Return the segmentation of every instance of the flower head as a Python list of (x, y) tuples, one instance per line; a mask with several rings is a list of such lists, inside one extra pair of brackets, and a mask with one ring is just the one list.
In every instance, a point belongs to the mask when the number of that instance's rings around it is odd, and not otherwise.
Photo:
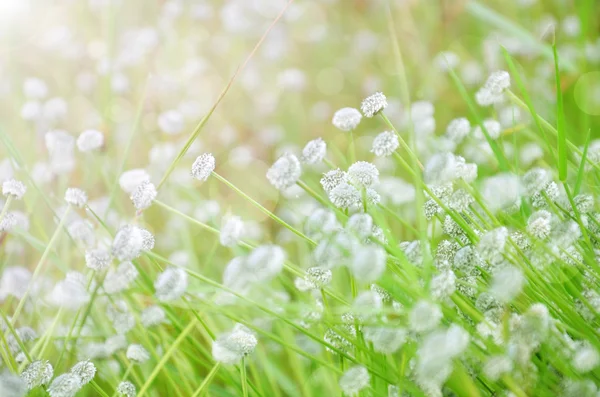
[(87, 203), (88, 198), (86, 192), (78, 188), (68, 188), (65, 193), (65, 201), (69, 204), (80, 208), (84, 207)]
[(206, 181), (211, 174), (215, 168), (215, 160), (214, 156), (210, 153), (204, 153), (196, 158), (192, 166), (191, 175), (195, 178), (202, 181)]
[(357, 127), (360, 122), (362, 118), (362, 114), (355, 108), (346, 107), (342, 108), (335, 112), (332, 121), (333, 125), (339, 129), (343, 131), (352, 131)]
[(22, 199), (27, 189), (25, 185), (21, 182), (17, 180), (13, 179), (9, 179), (4, 181), (2, 185), (2, 194), (7, 197), (11, 197), (18, 200)]
[(285, 153), (270, 167), (266, 174), (268, 180), (276, 189), (282, 190), (294, 185), (299, 180), (302, 171), (300, 162), (295, 155), (289, 153)]
[(371, 118), (386, 108), (388, 104), (386, 96), (382, 92), (377, 92), (364, 99), (361, 104), (361, 110), (365, 117)]
[(373, 142), (371, 153), (372, 151), (376, 156), (381, 157), (390, 156), (399, 146), (399, 141), (398, 137), (396, 133), (392, 131), (385, 131), (376, 136)]

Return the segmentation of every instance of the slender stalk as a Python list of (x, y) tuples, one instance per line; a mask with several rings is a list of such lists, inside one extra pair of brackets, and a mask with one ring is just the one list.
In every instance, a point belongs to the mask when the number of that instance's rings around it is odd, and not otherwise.
[(247, 376), (245, 358), (242, 358), (241, 366), (240, 370), (241, 374), (241, 381), (242, 391), (243, 397), (248, 397)]
[(54, 233), (44, 251), (40, 259), (37, 264), (33, 274), (26, 290), (16, 309), (12, 318), (12, 323), (15, 324), (18, 319), (31, 290), (33, 284), (41, 272), (47, 258), (50, 252), (57, 240), (60, 232), (62, 229), (71, 209), (71, 205), (69, 204), (66, 209)]
[(0, 223), (1, 223), (5, 216), (8, 211), (8, 210), (13, 199), (14, 198), (10, 195), (8, 195), (6, 200), (1, 212), (0, 213)]
[(204, 379), (198, 388), (191, 397), (199, 397), (203, 391), (210, 383), (216, 374), (218, 370), (220, 367), (220, 362), (215, 363), (215, 364), (211, 370)]

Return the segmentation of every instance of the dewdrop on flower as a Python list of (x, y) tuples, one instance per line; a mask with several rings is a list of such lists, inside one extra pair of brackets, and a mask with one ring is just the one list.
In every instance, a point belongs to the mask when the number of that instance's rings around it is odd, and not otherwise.
[(517, 296), (518, 296), (526, 282), (525, 278), (521, 270), (512, 266), (507, 266), (494, 271), (489, 293), (502, 303), (509, 303)]
[(146, 328), (158, 325), (166, 322), (166, 315), (165, 311), (161, 307), (157, 305), (153, 305), (143, 310), (141, 314), (141, 321), (142, 325)]
[(332, 124), (337, 128), (341, 130), (346, 132), (354, 130), (358, 125), (362, 118), (362, 114), (355, 108), (346, 107), (340, 109), (334, 113), (332, 120)]
[(378, 183), (379, 172), (377, 168), (374, 164), (368, 162), (362, 161), (358, 161), (350, 166), (348, 170), (348, 174), (352, 182), (361, 187), (369, 187)]
[(322, 179), (321, 177), (320, 183), (325, 191), (326, 193), (330, 194), (335, 188), (343, 183), (349, 183), (349, 177), (347, 173), (343, 171), (339, 169), (329, 171), (323, 174)]
[(349, 267), (350, 270), (355, 279), (368, 283), (373, 282), (379, 279), (385, 270), (386, 266), (387, 253), (383, 248), (377, 245), (365, 245), (357, 247), (356, 248), (353, 253)]
[(11, 197), (17, 200), (22, 199), (27, 189), (25, 185), (21, 182), (17, 180), (13, 179), (8, 179), (2, 183), (2, 194), (6, 197)]
[(88, 198), (86, 192), (78, 188), (68, 188), (65, 193), (65, 201), (69, 204), (81, 208), (83, 208), (87, 203)]
[(54, 372), (53, 368), (49, 361), (44, 361), (38, 360), (32, 362), (26, 366), (20, 376), (27, 386), (28, 389), (31, 390), (36, 387), (48, 384), (51, 380), (53, 376)]
[(138, 344), (131, 344), (127, 349), (126, 356), (128, 359), (138, 364), (142, 364), (147, 361), (150, 357), (150, 355), (146, 349), (142, 346)]
[(232, 247), (236, 245), (241, 239), (243, 235), (244, 231), (244, 223), (240, 217), (236, 216), (226, 216), (222, 222), (219, 239), (220, 239), (220, 244), (226, 247)]
[(75, 395), (82, 387), (80, 379), (78, 376), (70, 373), (65, 373), (55, 378), (50, 385), (47, 390), (48, 394), (52, 397), (74, 397)]
[(581, 373), (585, 373), (590, 371), (597, 367), (600, 363), (600, 355), (597, 350), (590, 345), (586, 343), (575, 351), (572, 361), (573, 366), (577, 372)]
[(128, 397), (136, 397), (137, 393), (136, 387), (130, 382), (128, 381), (123, 381), (121, 382), (120, 382), (116, 390), (116, 392), (123, 396)]
[(130, 198), (133, 203), (134, 207), (138, 210), (143, 210), (149, 208), (157, 195), (157, 191), (155, 186), (149, 181), (144, 181), (138, 185), (131, 195)]
[(266, 173), (266, 177), (271, 184), (277, 189), (282, 190), (292, 186), (299, 180), (302, 172), (301, 165), (299, 161), (295, 155), (289, 153), (285, 153), (275, 161)]
[(471, 130), (471, 126), (469, 120), (465, 118), (458, 118), (451, 121), (448, 125), (446, 131), (446, 136), (452, 141), (457, 144), (461, 142), (467, 137)]
[(154, 284), (155, 290), (155, 295), (160, 302), (169, 302), (174, 301), (182, 297), (186, 290), (188, 285), (188, 276), (184, 269), (169, 267), (166, 270), (159, 274)]
[(139, 185), (146, 181), (150, 181), (150, 177), (147, 171), (143, 169), (134, 169), (123, 172), (119, 178), (119, 185), (123, 191), (131, 195)]
[(326, 154), (327, 147), (325, 142), (322, 138), (318, 138), (308, 142), (302, 151), (301, 161), (306, 164), (316, 164), (321, 162), (325, 158)]
[(432, 330), (438, 325), (442, 318), (442, 312), (439, 306), (436, 304), (422, 300), (420, 300), (414, 305), (409, 314), (409, 324), (412, 331), (419, 332), (424, 332)]
[(103, 133), (97, 130), (90, 129), (82, 132), (77, 139), (76, 142), (79, 151), (84, 153), (92, 151), (99, 149), (103, 146), (104, 142), (104, 137)]
[(341, 377), (339, 383), (340, 388), (342, 389), (343, 393), (349, 396), (358, 396), (361, 390), (362, 390), (369, 386), (370, 382), (370, 376), (368, 370), (364, 367), (360, 365), (356, 365), (347, 369)]
[(206, 181), (211, 174), (215, 168), (215, 160), (214, 156), (210, 153), (204, 153), (197, 157), (192, 166), (191, 170), (191, 174), (194, 178), (202, 181)]
[(552, 217), (551, 213), (545, 210), (540, 210), (533, 213), (529, 218), (527, 222), (527, 232), (533, 236), (541, 240), (545, 239), (550, 235), (552, 228)]
[(96, 367), (92, 362), (88, 360), (84, 360), (77, 363), (70, 369), (70, 374), (77, 376), (82, 386), (88, 384), (94, 377), (96, 373)]
[(238, 364), (240, 360), (254, 351), (258, 342), (257, 338), (251, 330), (240, 324), (236, 324), (233, 329), (229, 332), (219, 335), (212, 345), (212, 354), (214, 359), (218, 362), (231, 365)]
[(373, 141), (371, 152), (380, 157), (384, 157), (392, 155), (399, 146), (399, 139), (396, 133), (392, 131), (384, 131), (376, 136)]
[(182, 132), (185, 126), (185, 121), (182, 114), (175, 110), (171, 110), (163, 112), (159, 115), (158, 120), (158, 125), (161, 131), (165, 133), (170, 135), (174, 135), (178, 134)]
[(333, 205), (339, 208), (344, 209), (348, 209), (358, 205), (361, 201), (361, 193), (353, 186), (345, 182), (344, 181), (329, 192), (329, 198)]
[(365, 117), (370, 118), (374, 116), (380, 112), (387, 107), (388, 103), (385, 95), (381, 92), (377, 92), (364, 99), (361, 104), (361, 110)]

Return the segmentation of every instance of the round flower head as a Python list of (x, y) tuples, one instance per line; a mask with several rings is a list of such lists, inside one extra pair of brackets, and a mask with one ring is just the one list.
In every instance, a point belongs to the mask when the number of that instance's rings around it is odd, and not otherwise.
[(154, 284), (155, 290), (155, 294), (158, 300), (162, 302), (168, 302), (178, 300), (185, 292), (188, 285), (188, 279), (187, 272), (181, 268), (169, 267), (158, 276)]
[(7, 197), (11, 197), (18, 200), (22, 199), (27, 189), (25, 185), (21, 182), (17, 180), (13, 179), (9, 179), (4, 181), (2, 185), (2, 191), (3, 195)]
[(24, 397), (27, 393), (27, 385), (22, 379), (6, 370), (4, 370), (0, 375), (0, 395), (4, 396), (19, 397)]
[(437, 304), (431, 303), (420, 299), (414, 306), (410, 312), (409, 317), (409, 321), (411, 329), (416, 332), (422, 332), (429, 331), (437, 327), (442, 317), (442, 312), (440, 308)]
[(369, 187), (373, 185), (378, 183), (379, 172), (376, 166), (371, 163), (363, 161), (358, 161), (350, 166), (348, 170), (348, 174), (352, 182), (361, 187)]
[(349, 178), (347, 173), (343, 171), (339, 169), (329, 171), (323, 174), (322, 178), (321, 178), (320, 182), (324, 190), (329, 194), (332, 190), (338, 186), (343, 183), (349, 183)]
[(212, 349), (212, 355), (215, 360), (224, 364), (237, 364), (241, 359), (254, 351), (258, 342), (256, 336), (247, 328), (240, 324), (236, 324), (232, 331), (222, 334), (213, 342)]
[(223, 219), (219, 237), (221, 245), (228, 247), (235, 246), (241, 239), (244, 232), (244, 223), (240, 217), (236, 216), (227, 216)]
[(370, 326), (368, 327), (364, 327), (363, 332), (365, 339), (373, 344), (374, 350), (385, 354), (391, 354), (395, 352), (406, 342), (408, 332), (405, 328), (382, 327), (374, 327)]
[(177, 111), (173, 110), (169, 110), (160, 114), (158, 118), (158, 125), (161, 130), (162, 131), (167, 134), (172, 135), (178, 134), (182, 132), (185, 126), (185, 122), (183, 117), (181, 113)]
[(128, 359), (137, 363), (141, 364), (147, 361), (150, 357), (148, 352), (142, 345), (136, 344), (131, 344), (127, 349), (126, 356)]
[(103, 248), (92, 249), (86, 250), (85, 254), (85, 258), (86, 266), (96, 271), (100, 271), (108, 267), (112, 261), (112, 258), (110, 253), (107, 249)]
[(494, 272), (489, 293), (495, 298), (502, 303), (509, 303), (520, 293), (523, 287), (526, 282), (525, 277), (520, 269), (512, 266), (506, 266)]
[(87, 285), (85, 277), (83, 274), (76, 272), (68, 272), (64, 280), (58, 282), (54, 287), (50, 295), (49, 300), (54, 304), (75, 311), (90, 301), (90, 295), (87, 290)]
[(113, 294), (121, 292), (129, 288), (139, 275), (137, 268), (129, 261), (124, 261), (118, 265), (116, 269), (112, 270), (109, 270), (104, 280), (103, 285), (104, 291), (108, 294)]
[(211, 174), (215, 168), (215, 160), (214, 156), (210, 153), (204, 153), (197, 157), (193, 164), (191, 169), (191, 173), (192, 177), (202, 181), (206, 181)]
[(345, 394), (349, 396), (358, 396), (361, 390), (369, 386), (370, 380), (370, 376), (368, 371), (364, 366), (356, 365), (346, 370), (340, 379), (339, 383), (340, 387)]
[(137, 210), (144, 210), (150, 206), (157, 195), (157, 191), (155, 186), (149, 181), (143, 181), (134, 191), (130, 197), (134, 205)]
[(103, 146), (104, 142), (104, 137), (103, 133), (97, 130), (90, 129), (82, 132), (79, 136), (76, 142), (79, 151), (84, 152), (88, 152), (93, 151), (99, 149)]
[(308, 142), (304, 148), (302, 152), (301, 161), (306, 164), (316, 164), (322, 161), (326, 155), (326, 151), (327, 147), (325, 143), (322, 138), (318, 138)]
[(85, 385), (91, 381), (94, 377), (96, 373), (96, 367), (92, 362), (88, 360), (77, 362), (71, 369), (69, 373), (78, 377), (81, 385)]
[(361, 193), (353, 186), (347, 183), (343, 182), (334, 188), (329, 194), (329, 198), (334, 205), (338, 208), (345, 209), (351, 208), (355, 206), (360, 204), (361, 200)]
[(51, 380), (53, 376), (54, 372), (53, 368), (49, 361), (34, 361), (27, 365), (27, 366), (21, 374), (20, 376), (26, 384), (29, 390), (39, 386), (48, 384)]
[(297, 157), (289, 153), (285, 153), (270, 167), (266, 174), (268, 180), (276, 189), (282, 190), (294, 185), (299, 179), (301, 175), (301, 165)]
[(376, 136), (373, 142), (372, 148), (371, 152), (380, 157), (390, 156), (399, 146), (399, 140), (397, 135), (392, 131), (385, 131)]
[(116, 391), (121, 395), (127, 397), (136, 397), (137, 393), (136, 387), (130, 382), (128, 381), (123, 381), (119, 383), (119, 384)]
[(585, 373), (590, 371), (597, 367), (600, 363), (600, 355), (597, 350), (588, 344), (584, 344), (583, 346), (578, 349), (575, 353), (573, 357), (573, 366), (577, 371), (581, 373)]
[(48, 88), (46, 84), (42, 79), (34, 77), (30, 77), (24, 80), (23, 87), (23, 92), (25, 96), (29, 99), (42, 99), (46, 97), (48, 93)]
[(465, 118), (458, 118), (451, 121), (448, 125), (446, 131), (446, 135), (449, 139), (457, 144), (461, 142), (466, 137), (467, 137), (471, 129), (470, 122)]
[(83, 208), (87, 203), (88, 198), (86, 192), (80, 189), (76, 188), (68, 188), (65, 193), (65, 201), (69, 204), (81, 208)]
[(262, 245), (257, 247), (247, 256), (244, 264), (246, 269), (256, 282), (264, 282), (272, 279), (282, 271), (286, 257), (286, 253), (282, 248), (276, 245)]
[(551, 213), (545, 210), (541, 210), (532, 214), (529, 218), (527, 224), (527, 232), (533, 236), (537, 238), (542, 240), (547, 238), (551, 234), (552, 217)]
[(373, 221), (372, 217), (368, 214), (364, 213), (358, 213), (352, 215), (348, 220), (346, 224), (346, 229), (361, 239), (366, 239), (372, 235), (373, 231)]
[[(495, 140), (499, 138), (501, 134), (502, 128), (501, 124), (497, 121), (493, 119), (485, 119), (483, 122), (483, 126), (487, 132), (490, 139)], [(474, 130), (474, 135), (476, 139), (485, 140), (485, 135), (480, 125), (477, 125)]]
[(384, 249), (377, 245), (372, 244), (370, 245), (366, 245), (355, 248), (352, 257), (349, 268), (355, 278), (364, 282), (373, 282), (379, 279), (385, 270), (387, 255)]
[(112, 246), (112, 255), (121, 261), (130, 261), (138, 257), (143, 249), (144, 240), (144, 236), (142, 233), (142, 229), (132, 225), (123, 225), (117, 232), (114, 238)]
[(365, 117), (371, 118), (380, 112), (387, 107), (388, 103), (386, 98), (384, 94), (380, 92), (377, 92), (364, 99), (361, 104), (361, 110)]
[(332, 233), (341, 227), (334, 213), (333, 212), (323, 208), (318, 208), (309, 214), (305, 222), (304, 229), (305, 234), (311, 238), (317, 238), (321, 236), (326, 236)]
[(153, 326), (161, 324), (166, 322), (166, 315), (164, 310), (159, 306), (155, 305), (147, 308), (142, 311), (141, 316), (141, 321), (143, 326), (147, 328)]
[(330, 283), (332, 278), (332, 274), (331, 270), (319, 267), (312, 267), (306, 270), (305, 278), (298, 278), (295, 283), (299, 290), (304, 291), (318, 289), (322, 289)]
[(142, 183), (150, 180), (149, 174), (143, 169), (133, 169), (124, 172), (119, 178), (119, 184), (122, 189), (128, 194), (132, 194), (137, 187)]
[(75, 395), (82, 387), (79, 376), (69, 373), (65, 373), (55, 378), (50, 385), (47, 390), (48, 394), (52, 397), (74, 397)]
[(362, 118), (362, 114), (355, 108), (346, 107), (342, 108), (335, 112), (332, 121), (333, 125), (337, 128), (343, 131), (349, 131), (353, 130), (357, 127), (360, 122)]
[(510, 75), (505, 71), (496, 71), (491, 74), (482, 88), (476, 93), (475, 98), (477, 102), (481, 106), (489, 106), (504, 101), (503, 92), (510, 87)]

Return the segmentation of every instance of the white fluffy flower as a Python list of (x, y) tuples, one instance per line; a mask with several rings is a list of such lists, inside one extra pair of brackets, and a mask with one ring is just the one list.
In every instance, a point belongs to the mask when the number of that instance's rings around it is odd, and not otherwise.
[(340, 379), (339, 383), (340, 387), (345, 394), (349, 396), (358, 396), (361, 390), (369, 386), (370, 380), (370, 376), (368, 371), (364, 366), (356, 365), (346, 370)]
[(185, 126), (185, 121), (181, 113), (175, 110), (171, 110), (163, 112), (159, 115), (158, 120), (158, 125), (161, 130), (162, 131), (167, 134), (172, 135), (178, 134), (182, 132)]
[(99, 130), (90, 129), (82, 132), (77, 139), (76, 143), (79, 151), (84, 152), (88, 152), (99, 149), (103, 146), (104, 142), (104, 135)]
[(288, 153), (286, 153), (275, 161), (266, 174), (268, 180), (276, 189), (282, 190), (292, 186), (299, 180), (302, 172), (301, 165), (299, 161), (295, 155)]
[(65, 193), (65, 201), (69, 204), (80, 208), (84, 207), (87, 203), (88, 198), (86, 192), (78, 188), (68, 188)]
[(186, 271), (182, 269), (173, 267), (166, 268), (166, 270), (159, 274), (154, 284), (155, 290), (155, 294), (158, 300), (162, 302), (170, 302), (179, 299), (186, 291), (188, 284), (188, 276)]
[(226, 216), (223, 220), (220, 232), (220, 244), (227, 247), (231, 247), (237, 244), (241, 239), (244, 232), (244, 223), (240, 217), (236, 216)]
[(388, 104), (386, 96), (382, 92), (377, 92), (364, 99), (361, 104), (361, 110), (365, 117), (371, 118), (386, 108)]
[(390, 156), (399, 146), (399, 139), (396, 133), (392, 131), (384, 131), (376, 136), (373, 142), (371, 152), (380, 157)]
[(412, 330), (416, 332), (425, 332), (434, 329), (439, 323), (442, 318), (442, 312), (440, 308), (437, 304), (421, 300), (414, 305), (409, 314), (409, 323)]
[(197, 157), (192, 166), (191, 170), (191, 174), (194, 178), (202, 181), (206, 181), (211, 174), (215, 168), (215, 160), (214, 156), (210, 153), (205, 153)]
[(224, 364), (237, 364), (240, 360), (254, 351), (258, 342), (254, 333), (244, 326), (240, 324), (236, 324), (236, 326), (229, 332), (219, 335), (212, 345), (212, 355), (215, 360)]
[(127, 347), (126, 357), (130, 360), (135, 362), (141, 364), (147, 361), (150, 357), (150, 355), (146, 349), (142, 345), (136, 344), (132, 344)]
[(21, 182), (17, 180), (13, 179), (9, 179), (4, 181), (2, 185), (2, 194), (7, 197), (12, 197), (18, 200), (22, 199), (27, 189), (25, 185)]
[(304, 148), (302, 152), (301, 161), (306, 164), (316, 164), (322, 161), (326, 155), (327, 146), (325, 142), (322, 138), (318, 138), (308, 142)]
[(131, 195), (139, 185), (145, 182), (150, 181), (150, 177), (147, 171), (143, 169), (132, 169), (127, 171), (123, 172), (119, 178), (119, 184), (122, 190)]
[(514, 299), (521, 291), (526, 281), (524, 276), (521, 270), (512, 266), (507, 266), (494, 272), (490, 289), (490, 293), (499, 301), (503, 303), (508, 303)]
[(143, 210), (148, 208), (153, 202), (157, 195), (157, 191), (155, 186), (149, 181), (144, 181), (136, 187), (132, 194), (131, 194), (130, 198), (134, 206), (138, 210)]
[(352, 182), (361, 187), (370, 187), (378, 183), (379, 179), (379, 172), (377, 168), (374, 164), (368, 162), (362, 161), (358, 161), (350, 166), (348, 170), (348, 174)]
[(362, 118), (362, 114), (355, 108), (346, 107), (336, 111), (333, 117), (332, 122), (334, 126), (343, 131), (349, 131), (353, 130), (357, 127), (360, 122)]

